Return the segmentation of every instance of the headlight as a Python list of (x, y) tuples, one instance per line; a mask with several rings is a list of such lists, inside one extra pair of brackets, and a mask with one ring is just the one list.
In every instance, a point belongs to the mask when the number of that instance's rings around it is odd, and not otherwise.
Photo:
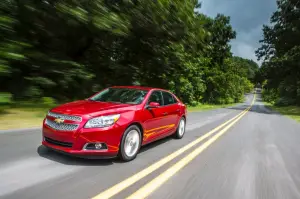
[(113, 115), (105, 116), (96, 117), (91, 119), (85, 124), (84, 128), (98, 128), (107, 127), (112, 125), (119, 119), (120, 115), (121, 114), (117, 114)]

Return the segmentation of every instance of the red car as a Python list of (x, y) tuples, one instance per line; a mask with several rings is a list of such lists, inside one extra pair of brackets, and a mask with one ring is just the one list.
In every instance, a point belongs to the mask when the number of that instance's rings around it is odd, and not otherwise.
[(81, 100), (68, 103), (61, 105), (50, 110), (43, 122), (43, 138), (42, 145), (60, 152), (82, 157), (89, 157), (110, 158), (118, 156), (125, 161), (133, 160), (136, 156), (141, 146), (173, 134), (178, 139), (182, 138), (185, 132), (187, 110), (185, 105), (172, 93), (162, 89), (134, 86), (118, 86), (108, 88), (100, 92), (85, 100)]

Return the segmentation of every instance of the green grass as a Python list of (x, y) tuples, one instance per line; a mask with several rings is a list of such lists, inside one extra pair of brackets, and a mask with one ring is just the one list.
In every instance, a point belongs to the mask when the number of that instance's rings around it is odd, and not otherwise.
[(220, 108), (224, 108), (236, 105), (237, 104), (228, 104), (222, 105), (206, 104), (202, 104), (194, 107), (190, 106), (188, 108), (188, 112), (195, 112), (209, 110)]
[(42, 125), (42, 122), (47, 112), (50, 108), (49, 106), (35, 104), (25, 103), (20, 103), (18, 104), (10, 104), (0, 105), (0, 130), (23, 128), (38, 127)]
[(287, 106), (281, 107), (273, 105), (275, 104), (267, 103), (265, 101), (266, 106), (276, 111), (293, 119), (299, 122), (300, 122), (300, 107), (298, 106)]
[(55, 101), (51, 98), (47, 97), (43, 97), (36, 102), (20, 101), (16, 102), (12, 100), (11, 94), (7, 93), (0, 93), (0, 130), (12, 129), (19, 128), (23, 128), (38, 127), (42, 125), (42, 122), (47, 112), (51, 107), (55, 107), (56, 105)]

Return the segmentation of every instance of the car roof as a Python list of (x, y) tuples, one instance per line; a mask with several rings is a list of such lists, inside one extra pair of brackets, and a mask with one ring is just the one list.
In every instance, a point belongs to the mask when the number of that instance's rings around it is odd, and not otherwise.
[(151, 87), (139, 86), (111, 86), (111, 88), (127, 88), (138, 89), (150, 91), (153, 90), (160, 90), (169, 92), (170, 91), (160, 88)]

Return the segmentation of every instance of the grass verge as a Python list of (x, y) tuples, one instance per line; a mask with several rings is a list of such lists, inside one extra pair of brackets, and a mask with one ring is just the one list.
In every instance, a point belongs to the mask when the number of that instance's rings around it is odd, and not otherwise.
[(237, 104), (226, 104), (222, 105), (206, 104), (202, 104), (194, 107), (189, 106), (188, 108), (188, 112), (197, 112), (201, 111), (210, 110), (221, 108), (225, 108), (230, 107), (235, 105)]
[(43, 107), (44, 108), (28, 107), (18, 107), (4, 106), (0, 106), (0, 130), (15, 129), (21, 128), (25, 128), (38, 127), (42, 125), (42, 122), (49, 108)]
[(276, 111), (293, 119), (299, 122), (300, 122), (300, 107), (298, 106), (287, 106), (281, 107), (273, 105), (275, 104), (267, 103), (265, 101), (265, 105), (270, 108)]

